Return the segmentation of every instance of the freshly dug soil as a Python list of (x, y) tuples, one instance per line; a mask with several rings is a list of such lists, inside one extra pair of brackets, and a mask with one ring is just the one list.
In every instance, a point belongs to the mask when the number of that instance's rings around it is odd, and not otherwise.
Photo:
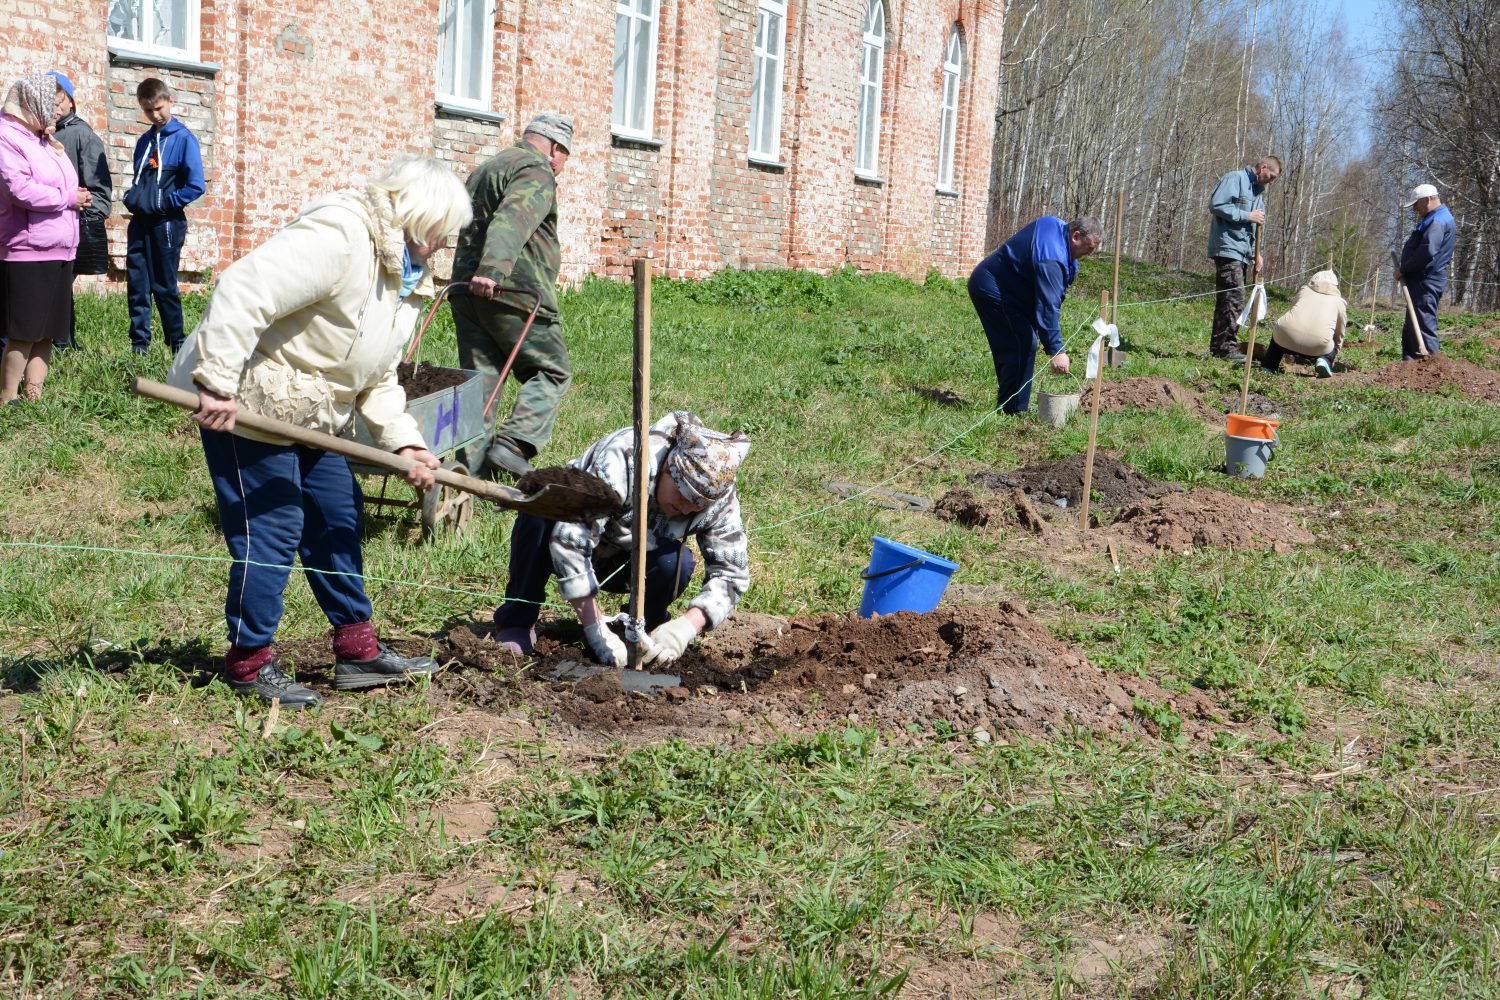
[(492, 709), (530, 703), (583, 730), (637, 733), (650, 725), (680, 731), (747, 727), (764, 732), (857, 721), (901, 732), (910, 724), (925, 728), (943, 721), (960, 733), (1000, 736), (1007, 730), (1038, 736), (1074, 725), (1105, 732), (1120, 731), (1128, 722), (1155, 734), (1155, 723), (1135, 716), (1134, 698), (1168, 706), (1184, 720), (1183, 731), (1194, 735), (1216, 716), (1216, 706), (1203, 694), (1173, 695), (1152, 682), (1105, 672), (1053, 636), (1018, 606), (1004, 601), (996, 607), (945, 607), (925, 615), (902, 613), (863, 620), (851, 614), (786, 620), (764, 616), (709, 635), (671, 666), (683, 683), (655, 698), (621, 692), (618, 683), (539, 683), (531, 678), (555, 671), (557, 663), (584, 657), (579, 645), (542, 637), (535, 652), (539, 661), (518, 677), (519, 662), (486, 639), (486, 626), (461, 626), (448, 633), (437, 654), (471, 670), (439, 676), (455, 696), (467, 690)]
[(934, 511), (940, 518), (972, 528), (995, 527), (1017, 524), (1035, 534), (1045, 534), (1048, 525), (1022, 489), (1012, 489), (1006, 497), (986, 490), (982, 495), (963, 488), (957, 488), (945, 494), (935, 505)]
[(1455, 387), (1464, 398), (1491, 403), (1500, 403), (1500, 374), (1463, 359), (1438, 354), (1427, 359), (1398, 362), (1387, 366), (1374, 373), (1372, 384), (1386, 388), (1399, 389), (1428, 393), (1440, 393)]
[(1183, 493), (1168, 495), (1124, 510), (1108, 530), (1125, 538), (1140, 541), (1161, 549), (1179, 552), (1211, 546), (1243, 550), (1270, 549), (1287, 552), (1293, 544), (1311, 543), (1315, 537), (1291, 518), (1289, 510), (1281, 505), (1247, 499), (1210, 489), (1196, 489)]
[(575, 492), (602, 506), (623, 510), (625, 502), (608, 483), (593, 474), (567, 466), (550, 466), (534, 469), (520, 477), (516, 483), (516, 488), (527, 494), (534, 493), (549, 485)]
[[(1039, 463), (1009, 472), (984, 471), (968, 476), (971, 483), (997, 492), (1020, 488), (1042, 509), (1062, 499), (1071, 510), (1081, 502), (1083, 475), (1086, 453), (1080, 453), (1064, 459)], [(1117, 459), (1102, 453), (1096, 453), (1090, 492), (1101, 495), (1091, 499), (1091, 509), (1113, 509), (1154, 498), (1180, 487), (1147, 479)]]
[[(1278, 419), (1297, 413), (1298, 409), (1295, 405), (1252, 392), (1248, 394), (1246, 406), (1242, 415)], [(1225, 414), (1242, 412), (1239, 407), (1239, 393), (1217, 400), (1215, 408), (1216, 412)]]
[(460, 385), (470, 377), (460, 370), (428, 364), (413, 365), (409, 363), (403, 363), (397, 366), (398, 380), (406, 394), (407, 400), (413, 400)]
[(968, 405), (969, 400), (965, 397), (950, 389), (922, 386), (912, 386), (907, 388), (908, 392), (921, 396), (943, 406), (954, 407)]
[[(1159, 377), (1132, 377), (1114, 381), (1103, 381), (1100, 390), (1100, 412), (1113, 412), (1125, 409), (1164, 410), (1180, 405), (1195, 413), (1206, 410), (1195, 394), (1173, 381)], [(1084, 406), (1088, 406), (1090, 388), (1085, 385)]]

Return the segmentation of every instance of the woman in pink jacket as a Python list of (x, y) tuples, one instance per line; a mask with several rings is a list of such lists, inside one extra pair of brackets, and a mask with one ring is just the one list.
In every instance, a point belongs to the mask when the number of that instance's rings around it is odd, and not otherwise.
[(79, 211), (88, 204), (89, 192), (79, 186), (76, 171), (59, 144), (51, 139), (56, 80), (46, 73), (23, 76), (9, 88), (0, 117), (0, 331), (6, 342), (0, 369), (0, 404), (39, 399), (55, 340), (67, 338), (71, 310), (72, 265), (79, 239)]

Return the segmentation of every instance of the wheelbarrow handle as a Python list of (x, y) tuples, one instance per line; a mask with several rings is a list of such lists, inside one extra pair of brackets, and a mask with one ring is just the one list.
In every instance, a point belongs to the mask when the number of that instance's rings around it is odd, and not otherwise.
[[(403, 475), (418, 464), (411, 458), (326, 433), (267, 417), (241, 407), (235, 416), (237, 426), (295, 443), (336, 453), (374, 467)], [(529, 498), (518, 490), (440, 468), (432, 471), (437, 482), (475, 495), (504, 507), (517, 508)], [(137, 376), (131, 380), (131, 390), (137, 394), (195, 412), (199, 405), (198, 394)]]
[[(425, 313), (403, 359), (403, 363), (410, 363), (416, 357), (425, 334), (436, 316), (442, 303), (452, 295), (468, 294), (471, 284), (470, 280), (460, 280), (447, 283), (437, 292)], [(541, 295), (537, 290), (497, 285), (496, 290), (532, 297), (533, 301), (528, 317), (527, 324), (528, 329), (541, 304)]]

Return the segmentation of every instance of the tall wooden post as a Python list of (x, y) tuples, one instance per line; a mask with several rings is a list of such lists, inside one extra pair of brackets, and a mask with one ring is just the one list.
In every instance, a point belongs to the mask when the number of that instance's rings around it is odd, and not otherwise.
[(1113, 237), (1115, 242), (1113, 268), (1112, 302), (1111, 317), (1107, 322), (1118, 323), (1119, 283), (1120, 266), (1123, 240), (1123, 212), (1124, 194), (1123, 190), (1118, 193)]
[[(632, 554), (632, 585), (630, 601), (630, 615), (638, 624), (644, 621), (645, 584), (649, 527), (647, 516), (650, 476), (649, 404), (650, 394), (651, 263), (649, 259), (637, 259), (634, 263), (633, 388), (635, 478), (633, 511), (635, 536)], [(628, 645), (628, 662), (631, 669), (641, 669), (641, 651), (635, 643)]]
[[(1085, 531), (1089, 529), (1089, 512), (1092, 477), (1097, 438), (1097, 429), (1104, 364), (1104, 345), (1100, 345), (1091, 397), (1090, 429), (1083, 477), (1080, 507), (1080, 530)], [(1110, 299), (1108, 291), (1101, 291), (1100, 320), (1107, 323), (1110, 313)]]
[(1260, 223), (1255, 223), (1251, 267), (1251, 291), (1249, 307), (1250, 322), (1249, 341), (1247, 345), (1240, 400), (1239, 413), (1244, 414), (1248, 403), (1248, 392), (1258, 321), (1258, 311), (1256, 307), (1256, 289), (1259, 277), (1259, 247)]

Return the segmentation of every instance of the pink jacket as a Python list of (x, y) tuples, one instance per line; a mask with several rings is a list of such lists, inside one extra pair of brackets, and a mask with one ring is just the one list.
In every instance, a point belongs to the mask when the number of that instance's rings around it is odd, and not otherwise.
[(74, 259), (79, 241), (79, 215), (76, 208), (77, 173), (69, 159), (19, 121), (5, 114), (0, 119), (0, 261), (53, 261)]

